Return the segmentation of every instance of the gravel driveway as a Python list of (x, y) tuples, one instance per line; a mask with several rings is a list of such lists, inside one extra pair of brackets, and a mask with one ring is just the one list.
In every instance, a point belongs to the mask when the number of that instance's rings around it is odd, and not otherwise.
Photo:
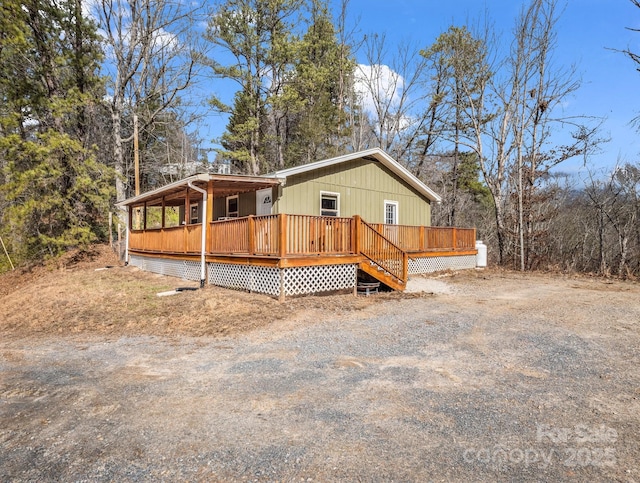
[(257, 480), (262, 481), (542, 481), (640, 481), (640, 289), (637, 284), (529, 276), (475, 274), (438, 280), (448, 286), (444, 293), (423, 293), (396, 300), (382, 300), (357, 313), (335, 314), (312, 309), (262, 329), (226, 338), (65, 336), (23, 337), (0, 341), (0, 480), (9, 481)]

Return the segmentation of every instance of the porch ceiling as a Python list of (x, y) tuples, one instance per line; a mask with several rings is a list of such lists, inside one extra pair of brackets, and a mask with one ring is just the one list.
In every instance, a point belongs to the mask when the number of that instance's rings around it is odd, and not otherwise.
[(213, 196), (216, 198), (229, 196), (242, 193), (256, 191), (258, 190), (275, 186), (281, 183), (282, 179), (273, 178), (251, 177), (251, 179), (244, 179), (246, 177), (217, 175), (212, 177), (213, 185)]
[[(116, 204), (121, 207), (134, 206), (140, 206), (146, 203), (149, 206), (158, 206), (162, 204), (163, 197), (167, 206), (178, 205), (184, 203), (187, 188), (189, 183), (206, 190), (211, 181), (213, 189), (213, 198), (219, 198), (254, 191), (279, 185), (282, 181), (281, 179), (255, 176), (229, 175), (199, 174), (167, 185)], [(201, 194), (194, 190), (189, 190), (189, 200), (198, 200), (202, 198)]]

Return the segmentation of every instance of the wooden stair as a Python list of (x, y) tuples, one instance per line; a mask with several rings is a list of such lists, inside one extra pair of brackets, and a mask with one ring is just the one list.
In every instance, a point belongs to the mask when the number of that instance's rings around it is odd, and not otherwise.
[(367, 223), (356, 214), (355, 218), (356, 226), (357, 252), (365, 258), (359, 265), (360, 270), (395, 290), (404, 291), (408, 278), (408, 254), (381, 233), (373, 226)]
[(398, 278), (382, 269), (377, 265), (372, 265), (368, 259), (359, 264), (359, 269), (366, 273), (372, 277), (388, 286), (394, 290), (403, 291), (406, 287), (406, 282)]

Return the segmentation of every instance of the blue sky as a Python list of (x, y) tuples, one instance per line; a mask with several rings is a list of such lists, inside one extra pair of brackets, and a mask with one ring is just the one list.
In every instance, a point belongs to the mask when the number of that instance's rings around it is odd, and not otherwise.
[[(594, 158), (593, 162), (607, 169), (612, 168), (618, 160), (634, 162), (640, 159), (640, 133), (628, 123), (640, 113), (640, 75), (631, 61), (620, 53), (608, 49), (629, 49), (640, 53), (640, 33), (631, 32), (624, 27), (640, 28), (640, 10), (628, 0), (559, 0), (559, 6), (564, 8), (557, 26), (557, 43), (554, 60), (558, 66), (575, 64), (582, 86), (568, 101), (564, 115), (583, 115), (605, 118), (602, 127), (603, 135), (612, 139), (602, 147), (602, 153)], [(451, 25), (465, 25), (487, 15), (505, 42), (509, 42), (509, 34), (524, 2), (512, 0), (454, 0), (447, 2), (440, 0), (350, 0), (348, 13), (351, 21), (357, 21), (361, 32), (385, 32), (388, 40), (393, 42), (408, 41), (427, 46)], [(582, 161), (576, 161), (565, 164), (563, 169), (583, 176)]]
[[(640, 135), (629, 122), (640, 113), (640, 75), (631, 61), (621, 54), (607, 49), (626, 49), (640, 53), (640, 33), (629, 32), (625, 27), (640, 28), (640, 10), (628, 0), (558, 0), (564, 9), (557, 26), (558, 39), (553, 59), (557, 66), (575, 65), (581, 84), (580, 89), (568, 99), (563, 112), (557, 115), (582, 115), (603, 118), (602, 133), (612, 139), (602, 147), (602, 153), (592, 158), (592, 163), (606, 170), (611, 168), (618, 162), (635, 162), (640, 159)], [(390, 47), (403, 41), (426, 48), (433, 43), (438, 35), (453, 25), (464, 25), (475, 22), (484, 16), (488, 16), (506, 45), (509, 41), (509, 35), (523, 2), (511, 0), (350, 0), (348, 10), (348, 23), (357, 25), (357, 34), (385, 33)], [(224, 130), (226, 119), (219, 116), (210, 119), (207, 126), (200, 133), (207, 141), (220, 136)], [(562, 164), (562, 170), (574, 173), (583, 180), (587, 174), (580, 159)], [(364, 63), (365, 59), (361, 53), (357, 53), (358, 62)], [(334, 1), (336, 12), (340, 1)]]

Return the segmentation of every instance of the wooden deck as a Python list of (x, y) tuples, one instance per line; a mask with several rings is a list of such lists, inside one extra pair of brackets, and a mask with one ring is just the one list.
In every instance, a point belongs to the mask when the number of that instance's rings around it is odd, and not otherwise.
[[(280, 215), (252, 216), (210, 222), (207, 226), (205, 256), (207, 261), (219, 261), (242, 264), (287, 267), (349, 263), (358, 263), (360, 268), (394, 289), (403, 290), (408, 278), (408, 259), (414, 257), (442, 256), (475, 254), (475, 229), (439, 227), (369, 224), (357, 216), (349, 218), (278, 214)], [(175, 259), (196, 259), (202, 255), (202, 223), (175, 227), (140, 230), (130, 230), (128, 247), (131, 252)]]

